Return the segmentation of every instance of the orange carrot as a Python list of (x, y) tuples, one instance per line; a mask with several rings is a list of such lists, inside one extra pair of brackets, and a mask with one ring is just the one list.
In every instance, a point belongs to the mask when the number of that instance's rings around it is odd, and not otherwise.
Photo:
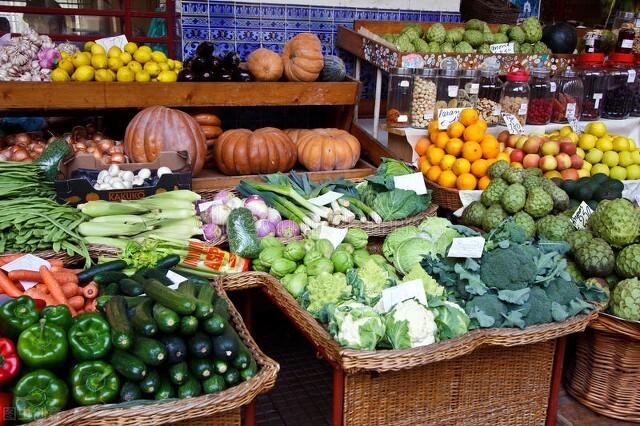
[(92, 312), (96, 311), (96, 300), (94, 299), (90, 300), (88, 300), (84, 307), (85, 312)]
[[(41, 281), (41, 275), (39, 271), (23, 270), (14, 270), (9, 272), (8, 277), (13, 281)], [(65, 272), (52, 272), (53, 275), (59, 283), (78, 283), (78, 279), (76, 274)]]
[(50, 306), (52, 305), (56, 305), (57, 303), (56, 302), (51, 296), (40, 291), (35, 287), (33, 287), (28, 290), (24, 293), (35, 299), (39, 299), (45, 301), (46, 305)]
[(63, 283), (62, 285), (61, 283), (62, 290), (65, 296), (68, 298), (78, 295), (78, 290), (79, 286), (77, 284), (73, 283)]
[(46, 285), (46, 284), (40, 282), (36, 284), (35, 287), (39, 291), (45, 294), (49, 294), (49, 291), (47, 286)]
[(4, 272), (4, 271), (0, 270), (0, 291), (11, 297), (17, 297), (21, 296), (23, 292), (12, 282)]
[(84, 287), (83, 292), (84, 297), (88, 299), (94, 299), (97, 297), (98, 293), (98, 289), (97, 285), (93, 282), (91, 282)]
[[(68, 306), (68, 301), (62, 290), (60, 284), (49, 270), (43, 265), (39, 270), (42, 277), (42, 281), (48, 286), (50, 293), (54, 300), (59, 304), (67, 304)], [(70, 310), (72, 310), (72, 314), (74, 308), (70, 306)]]
[(80, 296), (74, 296), (68, 299), (68, 303), (69, 307), (74, 309), (79, 310), (83, 309), (85, 302), (84, 297)]
[(49, 263), (52, 267), (55, 266), (60, 267), (64, 267), (62, 260), (56, 259), (51, 259), (47, 261), (49, 262)]
[(4, 265), (17, 259), (25, 255), (22, 253), (18, 253), (14, 254), (4, 255), (0, 257), (0, 266)]
[(83, 309), (76, 311), (74, 310), (72, 314), (73, 317), (74, 315), (74, 317), (85, 312), (84, 309)]

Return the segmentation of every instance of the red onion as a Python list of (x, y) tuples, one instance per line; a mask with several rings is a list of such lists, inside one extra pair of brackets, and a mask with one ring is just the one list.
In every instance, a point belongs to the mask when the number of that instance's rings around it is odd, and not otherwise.
[(267, 219), (270, 222), (275, 226), (280, 222), (282, 221), (282, 218), (280, 214), (277, 210), (272, 208), (268, 208)]
[(207, 223), (202, 227), (203, 235), (205, 241), (212, 241), (217, 240), (221, 238), (223, 234), (221, 227), (212, 223)]
[(244, 206), (250, 210), (254, 216), (258, 219), (266, 219), (268, 216), (268, 207), (262, 198), (256, 195), (252, 195), (244, 200)]
[(232, 197), (234, 197), (233, 193), (229, 191), (224, 190), (219, 192), (214, 196), (214, 201), (220, 201), (224, 203), (228, 202)]
[(276, 236), (276, 227), (272, 223), (265, 219), (261, 219), (255, 222), (256, 233), (259, 238), (267, 236)]
[(301, 232), (298, 224), (293, 221), (289, 220), (284, 220), (276, 225), (276, 236), (278, 237), (291, 238), (300, 235)]

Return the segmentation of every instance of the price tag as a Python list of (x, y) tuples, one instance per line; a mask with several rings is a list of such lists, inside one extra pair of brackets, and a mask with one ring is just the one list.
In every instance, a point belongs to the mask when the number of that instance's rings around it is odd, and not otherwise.
[(573, 132), (576, 133), (581, 133), (582, 131), (578, 121), (574, 118), (568, 120)]
[(469, 93), (473, 95), (477, 95), (479, 92), (479, 83), (472, 83), (470, 87)]
[(396, 285), (396, 286), (387, 288), (383, 290), (381, 299), (383, 311), (387, 312), (393, 308), (396, 304), (409, 299), (415, 298), (426, 306), (427, 301), (423, 283), (421, 279), (417, 279)]
[(624, 39), (623, 41), (622, 39), (621, 47), (624, 48), (632, 48), (634, 40), (632, 39)]
[(571, 218), (571, 220), (576, 229), (580, 230), (581, 229), (585, 229), (587, 223), (589, 218), (594, 212), (583, 200), (579, 206), (576, 211)]
[(515, 53), (515, 50), (514, 43), (499, 43), (495, 44), (490, 44), (490, 49), (491, 53), (500, 54), (511, 54)]
[(457, 97), (459, 88), (457, 85), (449, 85), (448, 88), (448, 97), (453, 98)]
[(408, 122), (408, 115), (399, 115), (396, 121), (399, 123), (403, 123)]
[(628, 72), (628, 76), (627, 83), (632, 83), (635, 81), (636, 77), (636, 71), (633, 69), (629, 69)]
[(438, 128), (441, 130), (446, 130), (451, 123), (458, 120), (461, 112), (464, 108), (439, 108), (438, 111)]
[(576, 107), (576, 103), (568, 103), (566, 106), (566, 113), (565, 115), (568, 120), (572, 120), (575, 119)]
[[(49, 262), (31, 254), (27, 254), (2, 266), (1, 269), (7, 272), (10, 272), (14, 270), (20, 270), (39, 271), (40, 267), (44, 265), (48, 268), (52, 267)], [(31, 288), (38, 283), (34, 281), (19, 280), (25, 290), (27, 290)]]
[(410, 85), (410, 81), (408, 80), (402, 80), (401, 82), (400, 80), (399, 86), (402, 87), (409, 87)]
[(594, 107), (596, 110), (599, 106), (600, 100), (602, 99), (603, 95), (602, 93), (594, 93), (593, 95), (593, 99), (596, 101), (594, 103)]
[(343, 196), (343, 194), (334, 191), (330, 191), (320, 196), (307, 200), (313, 204), (317, 206), (324, 206), (331, 203), (331, 202), (335, 201)]
[(462, 204), (462, 207), (454, 212), (454, 216), (461, 217), (463, 212), (466, 207), (474, 201), (480, 201), (482, 192), (482, 190), (459, 190), (458, 193), (459, 198)]
[(434, 115), (434, 111), (432, 108), (431, 110), (427, 110), (425, 114), (423, 115), (423, 119), (426, 120), (433, 120)]
[(170, 270), (168, 271), (167, 272), (166, 277), (174, 283), (168, 287), (173, 289), (177, 289), (178, 285), (183, 282), (188, 280), (188, 279)]
[(216, 205), (222, 204), (222, 201), (218, 200), (211, 200), (213, 201), (209, 201), (197, 204), (197, 209), (199, 213), (203, 213), (207, 211), (211, 206)]
[(492, 114), (492, 115), (497, 116), (499, 116), (500, 115), (502, 111), (501, 106), (500, 104), (496, 104), (494, 107)]
[(332, 244), (335, 249), (344, 239), (347, 233), (348, 229), (346, 228), (336, 228), (322, 225), (320, 228), (319, 239), (325, 239), (329, 240)]
[(422, 195), (427, 193), (426, 187), (423, 174), (419, 172), (400, 176), (394, 176), (394, 185), (396, 189), (401, 189), (414, 191), (418, 195)]
[(528, 104), (524, 103), (525, 104), (521, 104), (518, 113), (518, 115), (522, 116), (526, 116), (526, 115), (528, 111)]
[(557, 89), (557, 85), (555, 81), (554, 83), (553, 80), (550, 84), (550, 91), (553, 93), (555, 93)]
[(107, 53), (111, 47), (115, 46), (123, 49), (128, 42), (128, 41), (125, 35), (119, 35), (117, 36), (104, 38), (96, 40), (96, 43), (100, 45), (104, 48)]
[(517, 117), (515, 115), (507, 113), (502, 113), (502, 117), (508, 130), (512, 134), (525, 134), (524, 129)]
[(477, 236), (479, 237), (468, 237), (454, 238), (451, 245), (447, 256), (457, 258), (478, 258), (482, 257), (485, 241), (483, 237)]

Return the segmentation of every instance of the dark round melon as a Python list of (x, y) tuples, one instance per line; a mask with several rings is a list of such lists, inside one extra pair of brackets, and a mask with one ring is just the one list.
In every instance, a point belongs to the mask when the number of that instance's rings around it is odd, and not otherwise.
[(544, 27), (542, 40), (551, 50), (554, 54), (569, 54), (573, 53), (577, 45), (578, 40), (577, 35), (576, 28), (569, 24), (564, 22), (553, 24)]

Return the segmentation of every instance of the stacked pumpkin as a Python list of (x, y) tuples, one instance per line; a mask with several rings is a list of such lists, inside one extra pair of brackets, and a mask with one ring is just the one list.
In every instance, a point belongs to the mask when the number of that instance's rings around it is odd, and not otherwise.
[(214, 147), (218, 137), (222, 134), (221, 121), (219, 117), (213, 114), (207, 113), (199, 113), (192, 116), (200, 126), (205, 136), (206, 152), (204, 168), (209, 169), (214, 168)]

